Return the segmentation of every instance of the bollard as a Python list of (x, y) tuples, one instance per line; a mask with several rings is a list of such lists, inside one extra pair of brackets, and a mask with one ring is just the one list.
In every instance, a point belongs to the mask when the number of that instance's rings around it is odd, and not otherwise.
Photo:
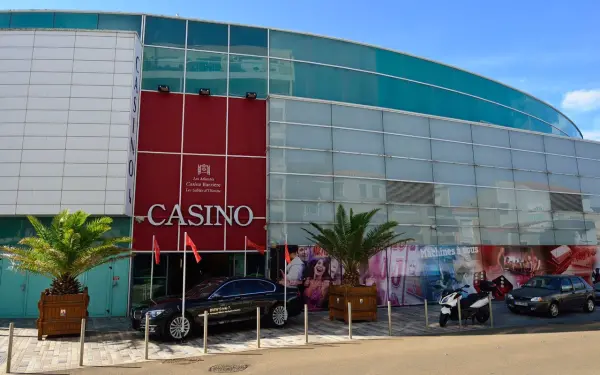
[(304, 326), (305, 340), (305, 344), (308, 344), (309, 340), (308, 339), (308, 307), (306, 303), (304, 306)]
[(79, 361), (79, 366), (83, 366), (84, 355), (84, 351), (85, 333), (86, 320), (84, 317), (81, 322), (80, 342)]
[(150, 321), (148, 312), (147, 314), (146, 312), (145, 321), (145, 360), (148, 360), (149, 358), (149, 321)]
[(424, 299), (425, 317), (425, 328), (427, 328), (429, 327), (428, 318), (428, 303), (427, 298)]
[(351, 304), (352, 303), (348, 302), (348, 323), (349, 335), (349, 339), (352, 339), (352, 315)]
[(492, 307), (492, 292), (489, 292), (489, 306), (490, 320), (491, 328), (494, 328), (493, 312)]
[(391, 305), (391, 301), (388, 300), (387, 306), (388, 308), (388, 330), (389, 336), (392, 336), (392, 320), (391, 311), (392, 313)]
[(257, 339), (256, 337), (257, 343), (257, 348), (260, 348), (260, 337), (261, 339), (260, 330), (260, 324), (261, 316), (260, 307), (257, 307), (256, 315), (257, 321)]
[(12, 321), (9, 325), (9, 330), (8, 345), (6, 361), (6, 372), (7, 374), (11, 372), (11, 368), (12, 350), (13, 344), (14, 328), (14, 324)]
[(460, 300), (461, 302), (461, 296), (459, 295), (457, 300), (458, 312), (459, 328), (462, 328), (462, 324), (461, 309), (461, 305)]
[(208, 313), (206, 310), (204, 313), (203, 332), (203, 353), (207, 354), (207, 346), (208, 326)]

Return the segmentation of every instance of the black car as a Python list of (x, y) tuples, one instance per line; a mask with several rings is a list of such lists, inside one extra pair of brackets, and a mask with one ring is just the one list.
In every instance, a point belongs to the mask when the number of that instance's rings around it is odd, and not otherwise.
[(600, 283), (596, 283), (594, 286), (595, 291), (595, 295), (596, 303), (600, 303)]
[[(284, 305), (284, 287), (267, 279), (252, 277), (209, 278), (185, 293), (185, 319), (183, 319), (181, 310), (182, 306), (181, 296), (157, 298), (152, 301), (146, 301), (132, 310), (132, 325), (135, 330), (145, 330), (145, 315), (149, 314), (150, 319), (149, 332), (167, 339), (184, 339), (196, 328), (203, 326), (204, 320), (203, 316), (204, 312), (208, 312), (208, 321), (209, 325), (237, 322), (248, 320), (256, 320), (257, 307), (261, 308), (262, 317), (269, 324), (279, 327), (284, 326), (287, 320)], [(287, 287), (287, 317), (298, 315), (301, 311), (300, 295), (297, 288)]]
[(556, 275), (548, 275), (546, 276), (537, 276), (532, 278), (520, 288), (514, 290), (506, 296), (506, 303), (510, 311), (514, 313), (542, 313), (547, 314), (551, 317), (557, 317), (560, 311), (573, 310), (583, 310), (590, 313), (595, 310), (595, 294), (594, 289), (581, 278), (576, 276)]

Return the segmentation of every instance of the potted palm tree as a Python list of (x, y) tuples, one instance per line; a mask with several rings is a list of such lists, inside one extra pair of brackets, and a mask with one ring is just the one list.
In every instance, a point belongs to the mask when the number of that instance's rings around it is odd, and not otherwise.
[(79, 333), (81, 318), (87, 318), (87, 309), (89, 302), (87, 288), (83, 288), (77, 277), (87, 271), (105, 263), (131, 256), (130, 248), (117, 246), (130, 243), (130, 237), (110, 238), (106, 237), (106, 233), (111, 230), (112, 219), (108, 217), (90, 218), (90, 215), (82, 211), (71, 213), (66, 209), (55, 216), (50, 225), (46, 226), (35, 217), (27, 216), (37, 235), (21, 239), (18, 247), (1, 247), (0, 252), (12, 261), (16, 270), (29, 272), (42, 275), (52, 279), (50, 287), (42, 292), (38, 306), (40, 315), (37, 321), (38, 341), (44, 335), (62, 335)]
[(377, 317), (377, 294), (376, 285), (368, 287), (360, 284), (360, 268), (367, 265), (370, 258), (391, 246), (411, 241), (411, 238), (401, 238), (402, 234), (395, 234), (395, 227), (399, 224), (393, 220), (379, 225), (372, 226), (370, 222), (379, 209), (375, 209), (369, 212), (355, 214), (351, 208), (348, 215), (344, 207), (340, 205), (337, 210), (335, 223), (332, 229), (325, 228), (315, 223), (309, 223), (316, 231), (304, 229), (308, 234), (311, 241), (325, 250), (329, 256), (337, 260), (345, 270), (341, 286), (329, 286), (329, 316), (331, 320), (342, 318), (348, 322), (348, 301), (352, 307), (352, 320), (368, 320), (375, 321)]

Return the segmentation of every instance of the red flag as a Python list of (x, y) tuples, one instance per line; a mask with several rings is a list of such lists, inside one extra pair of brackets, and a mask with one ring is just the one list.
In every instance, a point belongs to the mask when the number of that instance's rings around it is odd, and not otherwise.
[(186, 232), (185, 239), (185, 245), (190, 246), (192, 249), (197, 263), (199, 263), (201, 260), (202, 259), (197, 250), (196, 246), (189, 236), (188, 236)]
[(266, 254), (265, 253), (265, 247), (255, 244), (255, 243), (248, 239), (246, 239), (246, 246), (250, 248), (252, 248), (256, 250), (262, 255)]
[(153, 250), (155, 254), (155, 264), (158, 265), (160, 264), (160, 249), (157, 241), (155, 237), (153, 240)]
[(287, 241), (285, 244), (285, 260), (288, 265), (291, 261), (291, 260), (288, 248)]

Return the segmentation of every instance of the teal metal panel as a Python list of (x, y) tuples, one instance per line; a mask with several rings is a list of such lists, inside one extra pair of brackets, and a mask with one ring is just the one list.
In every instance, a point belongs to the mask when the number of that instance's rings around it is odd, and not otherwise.
[(105, 264), (88, 271), (83, 278), (83, 285), (88, 287), (88, 293), (90, 297), (90, 300), (88, 308), (89, 315), (93, 317), (102, 317), (109, 316), (110, 310), (110, 301), (112, 272), (110, 264)]
[(2, 298), (2, 303), (0, 303), (0, 318), (17, 317), (23, 317), (24, 313), (24, 309), (26, 292), (26, 283), (27, 275), (24, 273), (20, 273), (12, 270), (11, 262), (7, 259), (0, 259), (0, 295)]
[(110, 316), (126, 316), (127, 312), (129, 286), (128, 283), (129, 281), (130, 259), (123, 259), (113, 263), (112, 278), (111, 282), (112, 286), (112, 290)]
[(27, 278), (26, 292), (25, 301), (25, 311), (24, 316), (30, 318), (38, 317), (39, 313), (38, 304), (42, 291), (50, 287), (51, 281), (50, 279), (36, 274), (28, 273)]

